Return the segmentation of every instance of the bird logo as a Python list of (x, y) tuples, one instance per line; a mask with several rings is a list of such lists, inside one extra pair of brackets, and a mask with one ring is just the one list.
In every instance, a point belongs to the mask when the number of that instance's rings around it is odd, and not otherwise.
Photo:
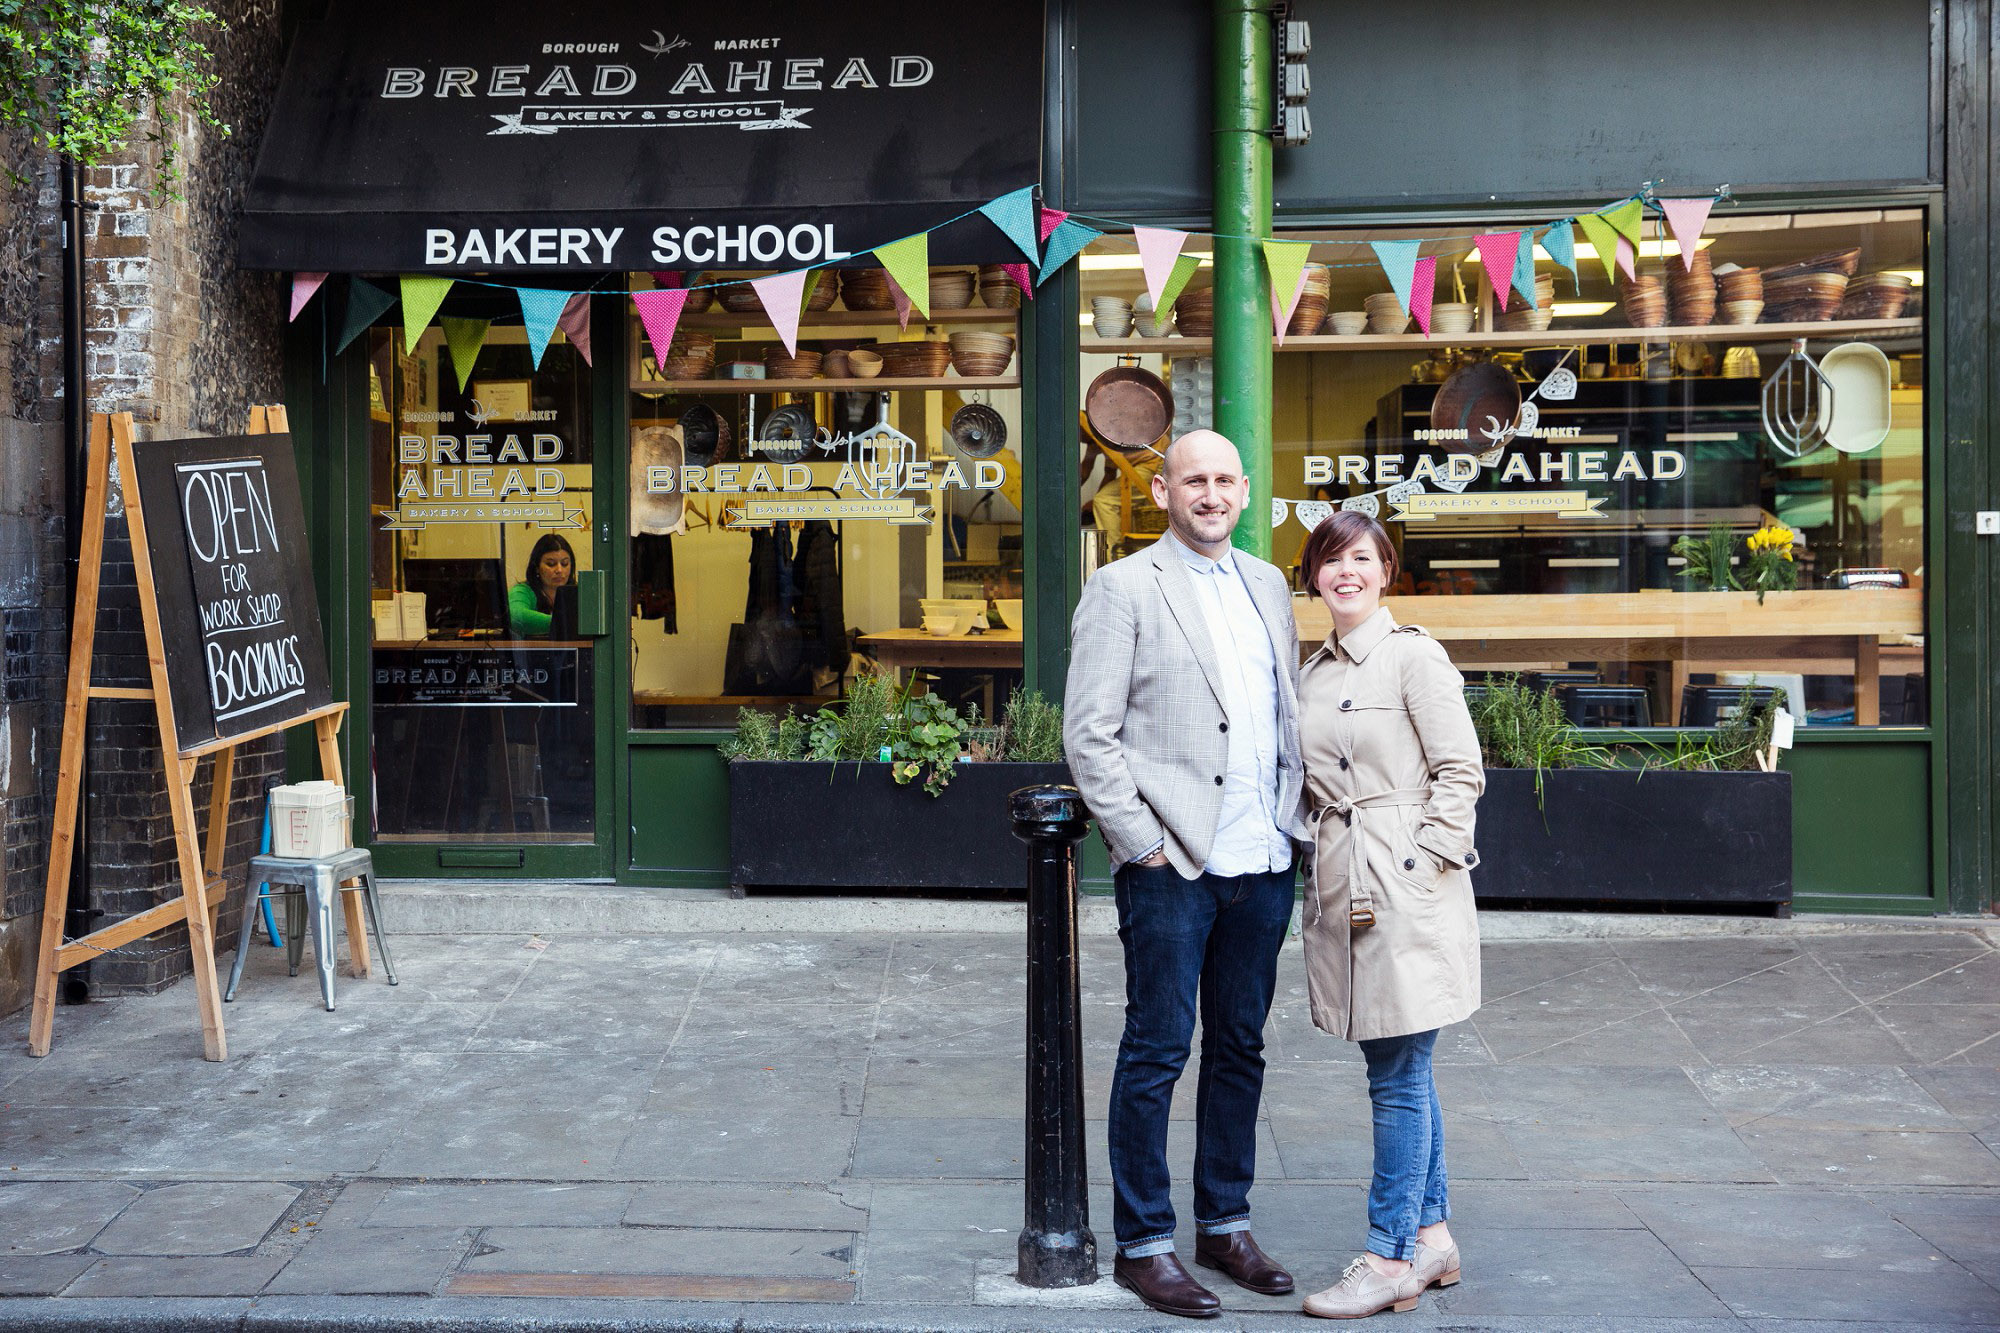
[(494, 414), (477, 399), (472, 399), (466, 415), (477, 427), (483, 429)]
[(678, 35), (670, 42), (658, 29), (652, 31), (653, 41), (649, 43), (640, 43), (640, 48), (649, 52), (657, 58), (669, 52), (688, 45), (687, 39)]

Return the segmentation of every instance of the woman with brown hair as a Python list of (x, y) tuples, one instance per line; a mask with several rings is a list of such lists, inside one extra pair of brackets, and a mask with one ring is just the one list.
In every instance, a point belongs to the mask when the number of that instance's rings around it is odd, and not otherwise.
[(1471, 883), (1475, 807), (1484, 783), (1478, 740), (1463, 695), (1463, 680), (1440, 645), (1416, 626), (1399, 626), (1382, 599), (1398, 574), (1395, 551), (1383, 526), (1364, 514), (1340, 511), (1317, 525), (1302, 558), (1302, 576), (1332, 611), (1333, 632), (1302, 668), (1300, 695), (1303, 754), (1314, 851), (1308, 864), (1304, 940), (1312, 1018), (1321, 1029), (1359, 1044), (1367, 1066), (1373, 1112), (1374, 1159), (1367, 1250), (1350, 1264), (1338, 1284), (1305, 1299), (1306, 1313), (1341, 1319), (1414, 1308), (1424, 1289), (1460, 1280), (1459, 1250), (1451, 1237), (1441, 1113), (1430, 1064), (1438, 1029), (1468, 1018), (1480, 1002), (1479, 938)]

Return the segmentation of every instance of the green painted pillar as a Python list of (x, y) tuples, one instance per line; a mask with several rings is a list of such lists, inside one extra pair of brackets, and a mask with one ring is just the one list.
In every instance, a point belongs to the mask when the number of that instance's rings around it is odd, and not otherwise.
[(1239, 447), (1250, 484), (1249, 501), (1233, 538), (1236, 546), (1268, 560), (1271, 550), (1273, 337), (1268, 287), (1259, 239), (1271, 234), (1272, 206), (1273, 37), (1270, 11), (1244, 5), (1241, 0), (1219, 0), (1215, 7), (1213, 197), (1215, 316), (1215, 428)]

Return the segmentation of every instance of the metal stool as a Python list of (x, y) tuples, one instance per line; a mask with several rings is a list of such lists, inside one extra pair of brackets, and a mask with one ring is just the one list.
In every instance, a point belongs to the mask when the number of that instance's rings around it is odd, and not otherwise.
[[(237, 951), (224, 1000), (233, 1000), (241, 979), (247, 956), (247, 946), (257, 918), (253, 902), (278, 893), (287, 897), (288, 919), (287, 947), (290, 976), (298, 975), (304, 940), (292, 908), (295, 902), (306, 908), (325, 1009), (333, 1011), (335, 954), (334, 906), (341, 892), (361, 892), (389, 985), (399, 984), (379, 921), (379, 908), (370, 853), (364, 849), (348, 849), (323, 858), (302, 859), (265, 855), (254, 856), (249, 862), (246, 890), (255, 885), (253, 901), (246, 903)], [(359, 886), (346, 886), (348, 880), (360, 880)]]

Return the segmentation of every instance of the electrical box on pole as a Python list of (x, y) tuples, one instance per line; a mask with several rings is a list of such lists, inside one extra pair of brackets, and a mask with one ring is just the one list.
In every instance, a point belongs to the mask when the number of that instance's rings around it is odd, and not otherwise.
[(1311, 118), (1306, 103), (1310, 94), (1310, 75), (1306, 61), (1311, 49), (1310, 25), (1307, 21), (1293, 18), (1291, 4), (1280, 4), (1274, 13), (1273, 31), (1278, 57), (1274, 63), (1276, 85), (1274, 101), (1277, 116), (1272, 135), (1279, 145), (1290, 147), (1303, 146), (1311, 137)]

